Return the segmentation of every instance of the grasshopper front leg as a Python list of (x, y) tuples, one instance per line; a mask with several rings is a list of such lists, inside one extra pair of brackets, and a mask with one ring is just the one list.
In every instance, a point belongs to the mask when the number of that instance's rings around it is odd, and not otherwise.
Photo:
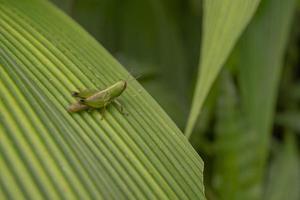
[(100, 110), (101, 120), (105, 119), (104, 118), (105, 113), (106, 109), (106, 107), (102, 107)]
[(122, 113), (122, 114), (127, 116), (130, 114), (124, 111), (124, 107), (122, 105), (118, 100), (114, 100), (113, 102), (116, 106), (120, 113)]

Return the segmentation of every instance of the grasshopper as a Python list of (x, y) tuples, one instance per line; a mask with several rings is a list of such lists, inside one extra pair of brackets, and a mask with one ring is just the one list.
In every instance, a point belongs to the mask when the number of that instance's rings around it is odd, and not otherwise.
[(123, 93), (127, 86), (127, 81), (121, 80), (103, 90), (89, 89), (78, 92), (72, 92), (72, 96), (78, 99), (78, 101), (70, 105), (67, 110), (70, 112), (79, 112), (84, 110), (99, 109), (100, 109), (101, 115), (101, 119), (103, 119), (104, 113), (106, 109), (106, 107), (112, 103), (114, 103), (122, 114), (128, 114), (123, 111), (123, 107), (120, 102), (116, 99), (118, 97)]

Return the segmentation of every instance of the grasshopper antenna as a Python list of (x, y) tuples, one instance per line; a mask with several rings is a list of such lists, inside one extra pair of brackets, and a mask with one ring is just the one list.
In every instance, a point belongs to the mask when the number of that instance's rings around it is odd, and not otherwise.
[(137, 80), (143, 76), (141, 75), (137, 75), (139, 76), (133, 77), (127, 81), (129, 82), (133, 80)]
[[(127, 82), (129, 82), (133, 80), (137, 80), (143, 76), (141, 74), (136, 76), (131, 75), (132, 73), (133, 69), (132, 71), (133, 68), (131, 66), (129, 70), (128, 69), (129, 72), (126, 79), (124, 80)], [(133, 77), (131, 79), (130, 75), (131, 76)]]
[(133, 80), (137, 80), (143, 76), (141, 75), (139, 75), (135, 77), (133, 75), (130, 79), (130, 75), (129, 73), (125, 81), (128, 82), (132, 81)]

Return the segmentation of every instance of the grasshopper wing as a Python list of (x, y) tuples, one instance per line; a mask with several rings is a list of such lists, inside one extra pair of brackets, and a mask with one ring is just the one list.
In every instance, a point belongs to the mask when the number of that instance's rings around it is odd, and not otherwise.
[(107, 91), (101, 91), (94, 94), (95, 95), (90, 96), (85, 99), (81, 99), (78, 101), (82, 104), (86, 105), (90, 107), (97, 108), (102, 108), (109, 104), (111, 100), (110, 95), (111, 94)]
[(98, 92), (100, 91), (96, 89), (87, 89), (77, 92), (72, 92), (72, 96), (75, 97), (76, 97), (80, 98), (85, 99), (97, 93)]

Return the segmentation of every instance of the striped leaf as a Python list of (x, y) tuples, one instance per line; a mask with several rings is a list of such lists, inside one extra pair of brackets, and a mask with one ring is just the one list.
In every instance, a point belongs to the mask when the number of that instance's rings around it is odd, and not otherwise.
[(205, 199), (202, 180), (203, 162), (188, 142), (181, 132), (149, 94), (135, 81), (131, 81), (127, 89), (120, 98), (130, 116), (124, 116), (113, 106), (109, 106), (102, 121), (99, 112), (68, 113), (65, 108), (75, 100), (70, 96), (71, 91), (87, 88), (103, 88), (117, 81), (128, 77), (128, 72), (99, 44), (73, 21), (46, 1), (36, 0), (0, 0), (0, 128), (1, 134), (0, 157), (1, 161), (0, 196), (12, 199), (116, 199)]

